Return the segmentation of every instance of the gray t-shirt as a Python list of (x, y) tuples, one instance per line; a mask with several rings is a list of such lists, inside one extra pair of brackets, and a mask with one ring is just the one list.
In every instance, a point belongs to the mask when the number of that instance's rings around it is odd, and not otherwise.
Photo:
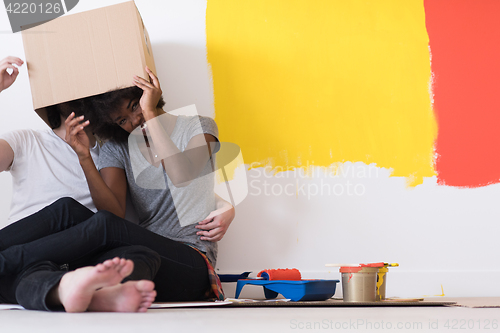
[[(134, 163), (131, 162), (129, 143), (116, 143), (111, 141), (104, 143), (99, 156), (99, 168), (114, 167), (125, 169), (130, 195), (139, 219), (139, 225), (151, 231), (173, 240), (189, 244), (204, 252), (215, 267), (217, 252), (217, 242), (202, 241), (196, 233), (200, 230), (195, 228), (196, 223), (204, 219), (211, 211), (215, 210), (215, 195), (213, 189), (214, 174), (207, 172), (211, 167), (212, 161), (208, 161), (202, 174), (208, 174), (196, 180), (186, 188), (175, 188), (170, 181), (162, 167), (156, 168), (151, 165), (141, 168), (143, 181), (138, 182), (144, 187), (139, 186), (136, 181), (138, 175), (134, 175), (134, 168), (137, 174), (137, 157), (131, 144)], [(218, 138), (218, 130), (215, 121), (211, 118), (199, 116), (178, 116), (171, 138), (180, 151), (184, 151), (190, 139), (196, 135), (206, 133)], [(148, 182), (163, 182), (164, 186), (153, 187), (144, 185)], [(182, 221), (192, 220), (189, 225), (181, 226), (178, 216), (182, 216)], [(144, 160), (143, 164), (148, 162)]]

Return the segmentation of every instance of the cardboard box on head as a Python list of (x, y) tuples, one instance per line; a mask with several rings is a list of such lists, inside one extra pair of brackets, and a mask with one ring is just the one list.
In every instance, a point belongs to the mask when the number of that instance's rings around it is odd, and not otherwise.
[(156, 75), (156, 70), (151, 46), (148, 34), (133, 0), (115, 5), (61, 17), (35, 27), (22, 31), (25, 54), (33, 101), (34, 108), (43, 120), (48, 123), (44, 108), (48, 106), (103, 93), (112, 90), (133, 86), (133, 74), (148, 79), (145, 67), (148, 66)]

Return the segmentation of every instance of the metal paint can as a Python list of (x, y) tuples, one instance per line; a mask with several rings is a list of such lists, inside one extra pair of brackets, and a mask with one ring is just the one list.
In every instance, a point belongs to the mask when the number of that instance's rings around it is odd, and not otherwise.
[(342, 274), (343, 301), (348, 302), (373, 302), (377, 300), (377, 276), (379, 269), (378, 267), (354, 267), (346, 266), (339, 269)]

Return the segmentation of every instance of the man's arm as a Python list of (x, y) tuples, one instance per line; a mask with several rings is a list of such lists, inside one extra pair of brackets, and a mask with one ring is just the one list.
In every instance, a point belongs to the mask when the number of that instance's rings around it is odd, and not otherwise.
[(4, 140), (0, 138), (0, 172), (6, 171), (12, 164), (14, 157), (14, 152), (10, 145)]
[[(16, 79), (19, 73), (18, 67), (13, 65), (21, 66), (24, 62), (19, 58), (11, 56), (5, 58), (0, 61), (0, 92), (6, 89), (12, 85)], [(12, 164), (14, 157), (14, 152), (10, 145), (4, 140), (0, 139), (0, 172), (6, 171)], [(12, 69), (12, 73), (10, 75), (6, 69)]]

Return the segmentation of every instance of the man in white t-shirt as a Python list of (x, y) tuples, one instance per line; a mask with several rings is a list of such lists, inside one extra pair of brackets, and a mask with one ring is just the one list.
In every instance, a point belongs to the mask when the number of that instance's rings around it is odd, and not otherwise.
[[(60, 126), (54, 130), (35, 130), (29, 129), (15, 131), (0, 135), (0, 146), (7, 150), (6, 155), (2, 154), (0, 161), (7, 165), (5, 156), (12, 155), (12, 163), (5, 169), (0, 167), (0, 171), (10, 171), (12, 177), (13, 194), (8, 224), (15, 222), (38, 211), (63, 196), (71, 197), (96, 213), (96, 209), (92, 200), (85, 176), (78, 163), (78, 158), (73, 150), (61, 137), (60, 133), (65, 130), (64, 126)], [(97, 160), (99, 147), (95, 145), (91, 152), (95, 161)]]
[[(155, 297), (154, 285), (150, 280), (131, 281), (121, 284), (122, 280), (132, 274), (134, 263), (144, 265), (143, 257), (153, 275), (160, 258), (155, 252), (143, 247), (130, 246), (115, 253), (128, 254), (133, 260), (109, 257), (116, 252), (110, 251), (96, 257), (102, 263), (68, 272), (51, 262), (39, 263), (14, 276), (9, 275), (0, 279), (0, 302), (17, 302), (20, 297), (24, 299), (25, 307), (42, 310), (58, 309), (62, 305), (67, 312), (80, 312), (88, 309), (96, 311), (112, 311), (145, 312)], [(63, 105), (48, 108), (47, 113), (52, 130), (37, 131), (33, 130), (22, 130), (0, 135), (0, 171), (10, 171), (13, 178), (13, 195), (9, 220), (9, 225), (39, 211), (51, 203), (60, 207), (72, 203), (67, 200), (57, 200), (63, 197), (71, 197), (95, 212), (96, 208), (93, 203), (85, 176), (79, 164), (77, 155), (65, 141), (66, 131), (63, 114), (67, 115), (72, 111), (77, 111), (79, 105), (71, 102)], [(13, 84), (19, 73), (18, 66), (23, 66), (23, 61), (15, 57), (8, 57), (0, 61), (0, 92)], [(0, 252), (16, 243), (17, 238), (27, 240), (34, 231), (26, 228), (21, 236), (18, 232), (0, 241)], [(98, 156), (98, 148), (93, 135), (89, 135), (93, 149), (93, 158)], [(126, 301), (119, 304), (111, 302), (119, 297)], [(3, 235), (8, 234), (10, 227), (2, 229)]]

